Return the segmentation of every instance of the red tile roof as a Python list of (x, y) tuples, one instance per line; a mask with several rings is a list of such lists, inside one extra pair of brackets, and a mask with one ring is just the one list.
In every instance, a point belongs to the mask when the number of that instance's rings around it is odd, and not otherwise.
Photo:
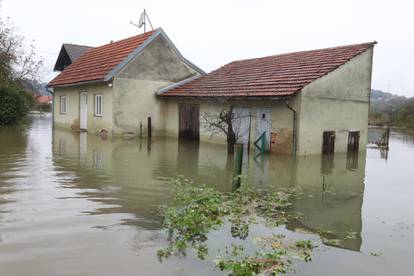
[(118, 65), (128, 57), (132, 52), (149, 38), (156, 30), (154, 30), (137, 36), (135, 36), (88, 50), (62, 72), (51, 81), (48, 85), (52, 87), (55, 86), (68, 85), (94, 81), (104, 81), (105, 77)]
[(40, 104), (47, 104), (52, 102), (52, 96), (47, 96), (43, 95), (45, 96), (39, 96), (35, 98), (36, 102)]
[(178, 97), (193, 96), (200, 97), (218, 96), (229, 97), (233, 96), (240, 97), (262, 97), (266, 96), (275, 97), (291, 95), (299, 91), (305, 86), (310, 83), (334, 70), (356, 56), (373, 47), (376, 42), (336, 47), (317, 50), (296, 52), (260, 58), (235, 61), (230, 63), (192, 81), (161, 90), (159, 95), (163, 97), (175, 96)]

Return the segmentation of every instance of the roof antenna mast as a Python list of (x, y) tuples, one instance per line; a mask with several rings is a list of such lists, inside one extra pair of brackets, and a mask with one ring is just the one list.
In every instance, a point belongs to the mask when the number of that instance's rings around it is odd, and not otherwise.
[(148, 16), (145, 9), (144, 9), (140, 16), (138, 24), (134, 23), (135, 22), (130, 21), (130, 23), (138, 28), (144, 27), (144, 33), (146, 32), (146, 28), (147, 20), (150, 26), (152, 31), (154, 29)]

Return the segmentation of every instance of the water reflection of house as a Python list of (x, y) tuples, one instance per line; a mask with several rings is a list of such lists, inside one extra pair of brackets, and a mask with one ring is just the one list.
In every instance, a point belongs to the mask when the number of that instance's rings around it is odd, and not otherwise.
[[(78, 178), (72, 184), (83, 190), (82, 195), (109, 205), (95, 211), (99, 213), (126, 213), (135, 215), (135, 219), (128, 222), (144, 227), (159, 227), (158, 206), (167, 203), (171, 200), (171, 186), (169, 179), (179, 174), (184, 175), (198, 183), (205, 183), (223, 191), (230, 191), (233, 172), (233, 163), (219, 145), (194, 143), (171, 138), (153, 139), (150, 149), (146, 140), (102, 140), (97, 136), (85, 134), (84, 139), (77, 134), (62, 130), (55, 129), (53, 137), (55, 162), (65, 169), (74, 171)], [(292, 211), (302, 213), (302, 218), (290, 222), (287, 226), (291, 230), (299, 228), (324, 235), (326, 239), (341, 239), (352, 232), (356, 233), (354, 238), (342, 240), (339, 246), (358, 251), (361, 244), (360, 232), (362, 227), (361, 214), (362, 198), (364, 190), (365, 153), (352, 155), (338, 154), (327, 163), (318, 155), (296, 158), (278, 155), (265, 156), (262, 160), (255, 160), (253, 155), (248, 158), (244, 173), (248, 175), (249, 184), (275, 189), (296, 187), (304, 192), (304, 196), (294, 202)], [(329, 235), (321, 230), (333, 231)]]
[(171, 187), (170, 179), (178, 175), (184, 175), (198, 183), (211, 183), (218, 189), (225, 191), (231, 190), (231, 185), (224, 185), (216, 179), (231, 183), (232, 171), (227, 169), (228, 165), (226, 159), (216, 158), (222, 156), (221, 146), (213, 145), (207, 148), (199, 149), (199, 144), (188, 141), (179, 142), (177, 139), (167, 138), (153, 139), (149, 148), (146, 140), (103, 140), (97, 136), (84, 133), (74, 133), (60, 129), (55, 129), (53, 135), (54, 159), (60, 169), (74, 171), (77, 177), (70, 183), (65, 183), (70, 187), (75, 186), (84, 189), (81, 193), (95, 201), (99, 201), (110, 206), (95, 211), (99, 213), (129, 213), (136, 214), (137, 220), (133, 222), (145, 227), (154, 227), (159, 226), (159, 219), (157, 212), (159, 206), (168, 203), (171, 199)]
[[(304, 193), (304, 196), (296, 200), (293, 205), (293, 211), (301, 213), (303, 217), (288, 224), (288, 229), (302, 228), (309, 231), (320, 234), (324, 243), (349, 249), (359, 251), (362, 241), (361, 237), (362, 223), (361, 211), (363, 199), (365, 170), (365, 153), (350, 155), (338, 155), (327, 163), (321, 162), (322, 156), (315, 156), (297, 160), (295, 186), (301, 188)], [(322, 167), (328, 163), (328, 169)]]

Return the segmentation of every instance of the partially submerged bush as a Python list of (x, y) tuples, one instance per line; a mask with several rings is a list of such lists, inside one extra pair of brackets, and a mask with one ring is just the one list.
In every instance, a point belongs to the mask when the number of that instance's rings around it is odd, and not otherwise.
[(0, 84), (0, 125), (8, 125), (13, 124), (17, 122), (25, 116), (30, 110), (33, 107), (34, 103), (32, 96), (30, 94), (14, 85), (10, 85)]
[[(173, 254), (180, 256), (185, 256), (187, 248), (194, 249), (199, 259), (203, 260), (210, 256), (207, 240), (210, 232), (222, 228), (227, 222), (231, 224), (230, 229), (231, 236), (240, 242), (248, 238), (250, 225), (255, 224), (263, 224), (269, 227), (276, 227), (285, 223), (294, 216), (288, 212), (292, 199), (300, 195), (294, 190), (279, 192), (272, 192), (249, 188), (244, 185), (232, 193), (221, 193), (211, 188), (204, 186), (194, 186), (192, 182), (180, 176), (174, 182), (174, 189), (175, 201), (173, 206), (160, 208), (164, 219), (164, 224), (169, 234), (169, 245), (162, 249), (158, 250), (157, 255), (161, 261)], [(267, 236), (257, 237), (254, 241), (254, 250), (251, 255), (246, 252), (244, 245), (232, 245), (219, 251), (214, 259), (218, 268), (223, 271), (228, 271), (233, 275), (250, 275), (261, 274), (266, 275), (285, 274), (291, 267), (293, 259), (300, 259), (306, 262), (311, 260), (312, 243), (308, 240), (294, 241), (289, 241), (285, 236), (272, 234)]]

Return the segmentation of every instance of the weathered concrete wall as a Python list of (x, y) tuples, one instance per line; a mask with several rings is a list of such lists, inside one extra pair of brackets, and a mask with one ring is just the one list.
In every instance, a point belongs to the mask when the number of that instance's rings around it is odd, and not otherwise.
[(334, 71), (319, 79), (307, 86), (302, 90), (301, 110), (299, 118), (299, 127), (298, 154), (302, 155), (313, 154), (320, 154), (322, 147), (322, 139), (323, 131), (336, 131), (335, 148), (335, 152), (347, 152), (348, 134), (349, 131), (360, 131), (360, 150), (366, 149), (369, 103), (369, 98), (371, 87), (371, 79), (373, 50), (370, 49), (346, 63)]
[(143, 125), (143, 131), (147, 133), (147, 118), (151, 116), (153, 133), (155, 135), (163, 135), (165, 128), (165, 117), (162, 110), (163, 103), (156, 97), (156, 92), (161, 88), (173, 83), (177, 82), (195, 75), (199, 73), (182, 61), (174, 50), (163, 37), (160, 36), (150, 43), (142, 53), (128, 64), (118, 73), (113, 82), (113, 120), (114, 124), (113, 129), (115, 134), (120, 135), (126, 132), (137, 134), (139, 130), (139, 125), (141, 121)]
[[(112, 89), (105, 84), (99, 85), (89, 85), (73, 87), (59, 88), (54, 89), (54, 125), (57, 127), (79, 129), (79, 101), (81, 92), (87, 92), (87, 130), (92, 133), (101, 129), (107, 129), (109, 136), (112, 132)], [(94, 97), (96, 94), (103, 95), (103, 116), (99, 117), (95, 116), (94, 111)], [(62, 96), (65, 95), (67, 100), (67, 114), (60, 114), (60, 96)]]
[[(244, 101), (233, 101), (232, 105), (236, 107), (243, 107), (250, 108), (251, 119), (250, 136), (251, 146), (253, 146), (253, 142), (257, 139), (256, 134), (256, 110), (259, 108), (271, 108), (272, 112), (271, 125), (271, 132), (276, 134), (277, 142), (273, 145), (272, 151), (285, 154), (291, 154), (293, 119), (292, 111), (287, 108), (285, 100), (266, 100), (260, 101), (246, 100)], [(213, 133), (206, 125), (203, 116), (210, 115), (219, 114), (223, 106), (214, 101), (204, 100), (174, 99), (161, 99), (165, 102), (162, 108), (162, 114), (165, 119), (164, 124), (166, 136), (178, 137), (179, 125), (179, 104), (198, 104), (200, 107), (200, 140), (213, 143), (226, 144), (226, 138), (223, 132), (218, 131)], [(290, 100), (290, 105), (299, 111), (300, 97), (299, 95)]]

